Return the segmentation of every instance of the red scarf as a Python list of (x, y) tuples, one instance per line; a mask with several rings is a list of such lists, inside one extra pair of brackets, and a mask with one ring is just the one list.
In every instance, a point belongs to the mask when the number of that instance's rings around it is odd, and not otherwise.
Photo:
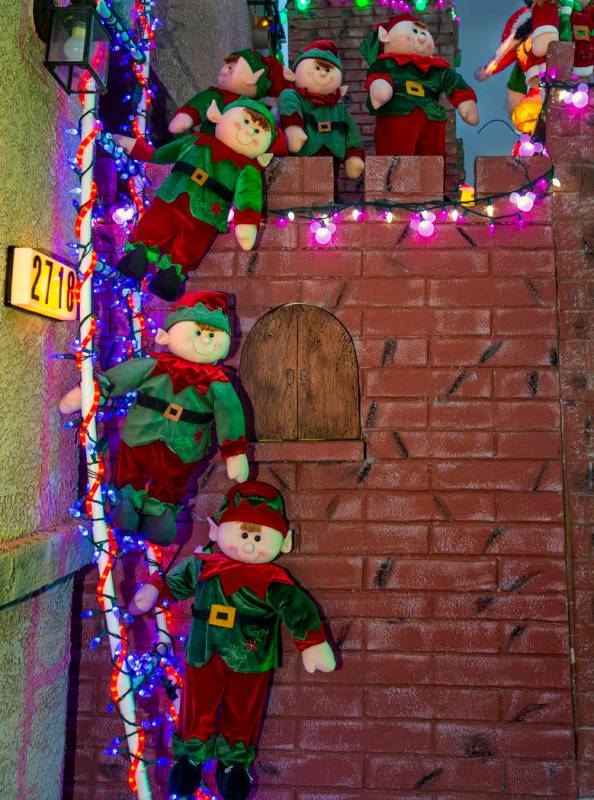
[(220, 579), (224, 594), (228, 596), (243, 588), (249, 589), (262, 599), (264, 599), (269, 586), (273, 581), (292, 585), (293, 581), (284, 569), (272, 563), (256, 564), (237, 561), (230, 558), (222, 553), (194, 553), (195, 557), (204, 562), (199, 578), (201, 582), (217, 576)]
[(220, 94), (222, 99), (223, 107), (224, 108), (228, 105), (240, 99), (241, 95), (231, 91), (227, 90), (215, 85), (211, 85), (209, 89), (216, 92)]
[(428, 72), (432, 67), (445, 68), (450, 68), (450, 63), (441, 57), (431, 56), (419, 56), (412, 54), (407, 54), (387, 53), (379, 56), (378, 61), (389, 59), (394, 60), (399, 66), (403, 66), (409, 63), (411, 63), (424, 72)]
[(296, 91), (303, 97), (316, 105), (321, 106), (333, 107), (340, 101), (341, 97), (340, 90), (338, 90), (333, 94), (322, 94), (311, 92), (306, 88), (297, 88)]
[(151, 373), (151, 377), (166, 374), (170, 377), (175, 395), (187, 387), (191, 387), (197, 390), (199, 394), (205, 395), (213, 381), (230, 382), (223, 368), (215, 364), (201, 364), (193, 363), (169, 353), (150, 353), (151, 357), (158, 361)]

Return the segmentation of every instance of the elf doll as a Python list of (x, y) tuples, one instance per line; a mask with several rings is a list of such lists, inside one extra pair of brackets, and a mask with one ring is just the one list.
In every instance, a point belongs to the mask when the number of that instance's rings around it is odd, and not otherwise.
[(214, 134), (214, 126), (207, 116), (208, 109), (214, 100), (220, 110), (243, 97), (259, 100), (265, 97), (278, 97), (283, 89), (289, 87), (294, 79), (294, 74), (289, 68), (285, 67), (272, 55), (265, 56), (255, 50), (245, 49), (229, 54), (217, 76), (217, 83), (198, 93), (179, 108), (169, 125), (169, 131), (176, 134), (184, 133), (199, 125), (201, 131)]
[(282, 496), (273, 486), (258, 481), (236, 484), (228, 491), (215, 521), (209, 518), (209, 538), (219, 546), (216, 554), (203, 552), (200, 547), (164, 579), (156, 574), (136, 593), (129, 608), (133, 614), (144, 613), (164, 599), (181, 600), (193, 597), (192, 624), (186, 647), (187, 664), (182, 693), (179, 723), (173, 739), (173, 752), (176, 762), (170, 775), (169, 791), (179, 796), (191, 795), (200, 785), (202, 765), (208, 759), (217, 758), (216, 777), (219, 791), (224, 800), (244, 800), (249, 794), (252, 781), (248, 769), (255, 756), (255, 749), (273, 669), (279, 664), (279, 634), (281, 622), (287, 627), (301, 655), (304, 668), (309, 672), (335, 670), (335, 656), (327, 641), (315, 604), (284, 569), (272, 563), (280, 554), (291, 551), (292, 535), (286, 520)]
[(575, 57), (574, 72), (581, 77), (587, 77), (594, 72), (594, 3), (589, 0), (542, 0), (534, 0), (532, 9), (533, 31), (533, 49), (535, 56), (540, 57), (539, 70), (533, 75), (526, 76), (537, 79), (540, 72), (544, 72), (546, 68), (546, 56), (550, 42), (555, 41), (575, 41)]
[(283, 128), (287, 137), (289, 152), (303, 156), (332, 155), (337, 166), (344, 161), (346, 174), (351, 179), (358, 179), (364, 170), (364, 154), (361, 137), (357, 124), (341, 100), (347, 93), (349, 87), (343, 84), (343, 69), (335, 43), (328, 40), (318, 40), (301, 50), (292, 66), (295, 73), (295, 89), (284, 89), (279, 98), (279, 111)]
[(156, 150), (142, 139), (134, 140), (128, 137), (114, 137), (138, 160), (161, 164), (173, 163), (171, 173), (159, 188), (152, 204), (141, 216), (125, 246), (126, 254), (116, 266), (122, 273), (139, 281), (145, 276), (149, 262), (153, 263), (157, 270), (149, 285), (149, 291), (166, 300), (175, 300), (181, 293), (187, 273), (196, 268), (218, 234), (227, 231), (231, 204), (235, 206), (235, 235), (242, 249), (250, 250), (254, 245), (262, 211), (262, 168), (269, 163), (275, 152), (284, 152), (284, 145), (281, 140), (278, 151), (274, 145), (277, 135), (274, 118), (267, 107), (250, 99), (243, 98), (226, 106), (222, 114), (214, 100), (207, 111), (207, 117), (215, 126), (215, 135), (204, 133), (182, 136)]
[[(226, 461), (228, 478), (245, 482), (249, 472), (246, 450), (244, 416), (241, 403), (220, 362), (228, 354), (231, 338), (226, 296), (218, 292), (190, 292), (180, 299), (157, 332), (156, 343), (167, 347), (170, 352), (152, 353), (150, 357), (129, 360), (97, 376), (103, 398), (137, 392), (136, 402), (129, 412), (123, 425), (113, 478), (120, 499), (112, 510), (112, 523), (122, 533), (137, 533), (147, 540), (159, 545), (171, 544), (176, 534), (176, 518), (189, 476), (207, 455), (211, 442), (211, 425), (214, 420), (221, 455)], [(59, 410), (65, 414), (79, 410), (81, 405), (80, 386), (63, 396)]]
[(395, 15), (386, 23), (376, 26), (359, 48), (369, 65), (365, 87), (369, 91), (368, 106), (370, 112), (376, 119), (375, 136), (376, 154), (401, 156), (410, 155), (445, 155), (446, 121), (446, 109), (439, 104), (440, 94), (445, 94), (456, 108), (462, 119), (470, 125), (478, 125), (479, 117), (475, 93), (445, 60), (434, 56), (435, 45), (428, 28), (409, 13)]

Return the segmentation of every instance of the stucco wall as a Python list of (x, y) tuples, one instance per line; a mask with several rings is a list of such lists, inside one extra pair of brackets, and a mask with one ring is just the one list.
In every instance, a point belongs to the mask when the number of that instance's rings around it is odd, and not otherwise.
[(244, 0), (202, 0), (198, 3), (185, 0), (158, 0), (158, 14), (163, 23), (157, 37), (158, 49), (152, 54), (152, 64), (159, 78), (177, 103), (181, 104), (195, 93), (211, 84), (218, 72), (222, 59), (232, 51), (251, 46), (251, 24), (247, 4)]

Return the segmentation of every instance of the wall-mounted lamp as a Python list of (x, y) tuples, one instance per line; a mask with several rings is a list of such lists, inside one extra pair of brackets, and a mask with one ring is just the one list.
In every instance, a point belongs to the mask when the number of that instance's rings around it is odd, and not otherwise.
[[(105, 92), (107, 87), (107, 76), (109, 56), (109, 35), (103, 26), (101, 18), (97, 12), (95, 0), (73, 0), (69, 6), (63, 7), (54, 6), (53, 0), (33, 0), (33, 11), (35, 27), (41, 40), (47, 43), (46, 55), (44, 65), (68, 94), (76, 93)], [(88, 80), (89, 73), (94, 80), (94, 84)]]

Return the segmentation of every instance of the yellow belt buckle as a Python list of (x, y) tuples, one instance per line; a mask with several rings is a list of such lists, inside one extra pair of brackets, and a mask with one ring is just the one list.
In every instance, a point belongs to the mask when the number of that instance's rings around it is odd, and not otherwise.
[(199, 185), (202, 186), (207, 181), (209, 176), (207, 172), (200, 168), (196, 168), (192, 174), (191, 179)]
[(332, 122), (328, 121), (321, 121), (317, 123), (318, 132), (322, 133), (325, 132), (331, 132), (332, 128)]
[(575, 40), (586, 41), (590, 41), (590, 31), (588, 26), (584, 25), (573, 25), (573, 34)]
[(210, 613), (208, 620), (209, 625), (226, 628), (233, 628), (235, 623), (236, 609), (233, 607), (217, 604), (211, 604)]
[(421, 97), (425, 97), (425, 90), (422, 84), (415, 81), (408, 80), (405, 85), (406, 89), (406, 93), (413, 96)]
[(183, 413), (183, 407), (177, 404), (170, 402), (168, 406), (163, 413), (163, 416), (175, 422), (179, 421)]

